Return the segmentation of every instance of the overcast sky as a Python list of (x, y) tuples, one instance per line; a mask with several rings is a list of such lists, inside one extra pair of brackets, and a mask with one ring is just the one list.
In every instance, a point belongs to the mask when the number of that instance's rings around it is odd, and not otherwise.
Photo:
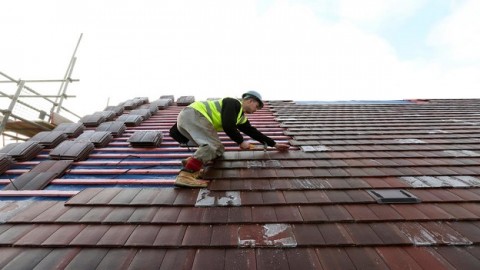
[[(381, 100), (421, 98), (480, 98), (480, 0), (324, 0), (270, 1), (248, 0), (234, 1), (186, 0), (162, 1), (158, 0), (114, 1), (86, 0), (79, 1), (57, 0), (17, 0), (2, 2), (0, 10), (0, 25), (3, 31), (0, 46), (0, 71), (18, 79), (58, 79), (63, 77), (80, 34), (84, 34), (77, 53), (78, 59), (72, 77), (81, 80), (69, 87), (68, 94), (75, 95), (76, 99), (69, 99), (66, 105), (81, 116), (105, 108), (108, 98), (115, 105), (130, 98), (147, 96), (151, 101), (162, 95), (193, 95), (198, 99), (228, 96), (239, 97), (242, 92), (253, 89), (262, 93), (265, 99), (309, 100)], [(59, 84), (29, 84), (46, 94), (58, 92)], [(15, 89), (15, 85), (0, 84), (1, 89)]]

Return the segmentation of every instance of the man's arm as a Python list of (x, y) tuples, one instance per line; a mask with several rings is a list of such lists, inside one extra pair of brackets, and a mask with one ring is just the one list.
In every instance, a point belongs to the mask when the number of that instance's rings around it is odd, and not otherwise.
[(241, 109), (241, 104), (236, 99), (230, 98), (224, 98), (221, 112), (223, 129), (227, 136), (235, 142), (240, 145), (244, 140), (243, 136), (241, 134), (238, 130), (236, 125), (237, 117)]
[(238, 126), (238, 129), (255, 140), (261, 143), (261, 144), (265, 144), (265, 143), (269, 146), (273, 147), (276, 144), (274, 140), (265, 135), (252, 126), (248, 120), (247, 121), (247, 122)]

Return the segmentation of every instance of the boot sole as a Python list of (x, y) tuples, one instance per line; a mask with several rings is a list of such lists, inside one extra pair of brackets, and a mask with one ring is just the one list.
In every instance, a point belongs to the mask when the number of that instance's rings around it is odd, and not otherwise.
[(208, 186), (208, 184), (204, 185), (192, 185), (177, 183), (175, 183), (174, 186), (176, 187), (180, 187), (195, 188), (204, 188)]

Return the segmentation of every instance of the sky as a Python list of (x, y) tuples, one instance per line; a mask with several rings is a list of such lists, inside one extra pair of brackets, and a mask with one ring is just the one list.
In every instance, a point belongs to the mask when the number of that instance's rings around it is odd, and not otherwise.
[[(240, 97), (244, 91), (257, 90), (268, 100), (308, 100), (325, 101), (348, 100), (388, 100), (442, 98), (480, 98), (480, 18), (480, 1), (476, 0), (251, 0), (234, 1), (222, 0), (138, 0), (134, 1), (114, 0), (42, 0), (3, 1), (0, 11), (0, 25), (2, 29), (2, 39), (0, 43), (0, 71), (16, 79), (62, 79), (79, 38), (82, 34), (72, 78), (81, 80), (69, 85), (67, 93), (76, 97), (65, 100), (65, 106), (82, 116), (135, 97), (148, 97), (151, 102), (163, 95), (193, 95), (198, 100), (213, 97)], [(30, 83), (30, 87), (44, 94), (56, 94), (61, 86), (57, 83)], [(15, 84), (0, 84), (0, 91), (16, 91)]]

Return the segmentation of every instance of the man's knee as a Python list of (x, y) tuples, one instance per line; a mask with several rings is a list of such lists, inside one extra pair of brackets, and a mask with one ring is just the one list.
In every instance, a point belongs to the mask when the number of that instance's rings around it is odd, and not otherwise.
[(204, 144), (199, 147), (199, 148), (195, 155), (196, 157), (197, 158), (205, 162), (211, 161), (212, 160), (220, 156), (222, 156), (225, 151), (225, 147), (221, 144)]

